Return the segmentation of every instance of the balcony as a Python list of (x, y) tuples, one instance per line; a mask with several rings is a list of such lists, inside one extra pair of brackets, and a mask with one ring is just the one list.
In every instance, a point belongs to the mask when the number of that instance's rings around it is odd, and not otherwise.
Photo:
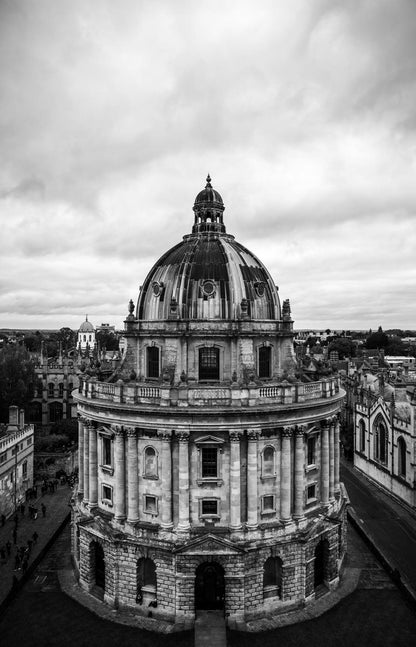
[(167, 384), (138, 383), (134, 382), (126, 383), (120, 381), (116, 383), (99, 382), (94, 379), (80, 381), (79, 394), (74, 398), (81, 401), (85, 399), (115, 404), (131, 406), (176, 407), (181, 408), (192, 407), (196, 408), (201, 407), (229, 408), (286, 405), (294, 405), (332, 398), (340, 395), (339, 378), (333, 376), (316, 382), (291, 384), (287, 382), (263, 385), (207, 385), (199, 384), (174, 386)]

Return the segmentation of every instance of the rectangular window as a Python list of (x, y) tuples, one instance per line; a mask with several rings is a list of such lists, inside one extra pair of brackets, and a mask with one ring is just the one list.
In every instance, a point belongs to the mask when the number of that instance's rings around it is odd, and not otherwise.
[(307, 487), (307, 501), (314, 500), (316, 499), (316, 484), (312, 484)]
[(157, 497), (148, 495), (145, 495), (145, 512), (153, 515), (157, 515), (158, 513), (157, 500), (158, 502)]
[(199, 381), (210, 380), (219, 380), (219, 349), (215, 348), (200, 348), (199, 351)]
[(23, 479), (26, 479), (27, 477), (27, 462), (25, 461), (22, 465), (22, 475)]
[(147, 378), (159, 378), (159, 348), (155, 346), (147, 347)]
[(103, 437), (102, 440), (102, 457), (103, 465), (107, 466), (111, 466), (112, 464), (112, 452), (111, 450), (112, 446), (111, 439), (107, 437)]
[(218, 516), (218, 500), (214, 499), (205, 499), (201, 501), (201, 516)]
[(267, 379), (270, 378), (271, 356), (271, 347), (260, 347), (258, 353), (258, 372), (259, 378)]
[(215, 448), (208, 448), (206, 447), (201, 449), (202, 455), (202, 478), (217, 478), (218, 472), (218, 450)]
[(27, 446), (30, 446), (32, 443), (32, 438), (28, 438), (27, 441)]
[(266, 495), (262, 497), (262, 512), (265, 513), (274, 512), (275, 508), (274, 495)]
[(313, 465), (316, 463), (315, 451), (316, 439), (314, 436), (313, 437), (309, 437), (307, 440), (307, 464), (308, 466)]
[(102, 488), (102, 496), (103, 502), (107, 503), (112, 504), (113, 498), (113, 492), (112, 487), (107, 485), (103, 485)]
[(7, 452), (5, 452), (0, 455), (0, 464), (6, 461), (7, 459)]

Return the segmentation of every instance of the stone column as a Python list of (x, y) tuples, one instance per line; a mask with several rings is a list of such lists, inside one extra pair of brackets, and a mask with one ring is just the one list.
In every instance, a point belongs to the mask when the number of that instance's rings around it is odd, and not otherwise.
[(161, 468), (162, 490), (161, 515), (161, 527), (166, 530), (170, 530), (173, 526), (172, 515), (172, 464), (171, 441), (171, 435), (169, 432), (161, 431), (157, 433), (161, 441), (162, 447), (161, 451), (162, 463)]
[(84, 419), (80, 416), (78, 416), (78, 494), (81, 499), (84, 492)]
[(91, 509), (97, 507), (98, 503), (98, 467), (97, 444), (97, 431), (91, 422), (88, 426), (89, 428), (89, 506)]
[(128, 497), (128, 505), (127, 518), (129, 523), (136, 523), (139, 519), (138, 496), (138, 462), (137, 439), (137, 431), (133, 428), (127, 428), (127, 459)]
[(281, 454), (281, 480), (280, 484), (281, 498), (281, 505), (280, 516), (282, 521), (285, 522), (290, 521), (291, 517), (291, 456), (291, 440), (293, 429), (289, 427), (283, 429), (282, 433)]
[(329, 424), (327, 420), (321, 422), (321, 502), (326, 506), (329, 502)]
[(331, 502), (335, 500), (334, 491), (334, 480), (335, 468), (334, 445), (334, 432), (335, 422), (336, 421), (332, 420), (329, 429), (329, 499)]
[(180, 432), (178, 436), (179, 440), (179, 510), (178, 531), (187, 531), (190, 529), (189, 514), (189, 432)]
[(84, 458), (83, 462), (84, 484), (84, 501), (88, 504), (89, 498), (89, 421), (83, 418), (84, 442)]
[(338, 494), (340, 490), (340, 423), (338, 418), (336, 418), (334, 432), (334, 490), (335, 494)]
[(260, 433), (255, 430), (249, 430), (248, 435), (247, 473), (247, 529), (256, 529), (258, 525), (258, 490), (257, 483), (258, 471), (257, 448), (257, 443)]
[(304, 436), (304, 427), (301, 426), (296, 428), (295, 435), (295, 476), (294, 509), (294, 516), (297, 520), (303, 518), (304, 514), (304, 493), (305, 485), (304, 481), (305, 467), (304, 463), (305, 461)]
[(240, 442), (241, 432), (237, 431), (232, 431), (230, 434), (230, 528), (233, 530), (237, 530), (241, 529), (241, 513), (240, 472)]
[(115, 502), (115, 519), (118, 521), (124, 521), (126, 517), (125, 484), (125, 445), (124, 432), (123, 427), (115, 426), (111, 428), (115, 433)]

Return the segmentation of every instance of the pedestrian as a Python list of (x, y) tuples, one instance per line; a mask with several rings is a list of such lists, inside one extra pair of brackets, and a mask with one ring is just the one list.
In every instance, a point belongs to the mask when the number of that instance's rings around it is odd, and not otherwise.
[[(34, 507), (33, 510), (33, 519), (35, 519), (36, 520), (38, 516), (38, 509)], [(45, 509), (46, 511), (46, 508)]]
[(14, 528), (12, 534), (13, 538), (13, 542), (15, 546), (17, 543), (17, 532), (16, 528)]
[(41, 506), (42, 512), (42, 516), (45, 517), (46, 515), (46, 507), (44, 503), (42, 503)]
[(11, 555), (11, 543), (9, 539), (6, 544), (6, 549), (8, 557)]
[(15, 562), (14, 569), (15, 571), (20, 569), (20, 558), (18, 553), (16, 553), (15, 558)]
[(25, 558), (23, 561), (22, 566), (23, 573), (25, 573), (28, 567), (28, 561), (26, 557)]
[(35, 531), (32, 536), (34, 546), (36, 544), (38, 539), (38, 535), (36, 531)]
[(3, 527), (5, 524), (6, 518), (4, 514), (1, 514), (1, 526)]

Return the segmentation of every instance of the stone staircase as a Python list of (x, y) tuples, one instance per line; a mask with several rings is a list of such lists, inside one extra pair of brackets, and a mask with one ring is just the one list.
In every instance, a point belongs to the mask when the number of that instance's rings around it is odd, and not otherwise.
[(209, 610), (198, 610), (196, 616), (194, 628), (194, 647), (226, 647), (226, 625), (223, 611)]

